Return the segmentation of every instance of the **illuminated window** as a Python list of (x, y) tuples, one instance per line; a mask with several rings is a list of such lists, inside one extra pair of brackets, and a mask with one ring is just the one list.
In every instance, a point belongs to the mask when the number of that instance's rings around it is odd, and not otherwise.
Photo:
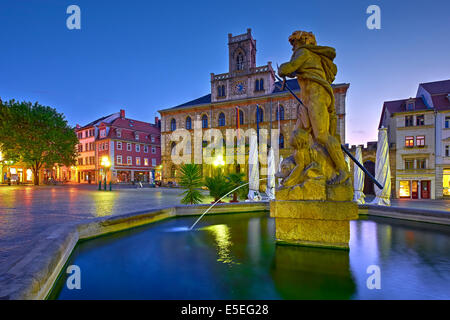
[(425, 146), (425, 136), (416, 136), (416, 146), (421, 146), (421, 147)]
[(405, 137), (405, 147), (413, 147), (414, 145), (414, 137), (410, 136), (406, 136), (408, 137)]
[(141, 161), (140, 157), (136, 157), (136, 165), (141, 165)]
[(127, 158), (127, 165), (132, 165), (132, 158), (133, 157), (129, 156)]
[(447, 196), (450, 196), (450, 168), (443, 170), (443, 194)]
[(400, 181), (399, 184), (399, 196), (402, 197), (407, 197), (409, 198), (411, 194), (410, 185), (410, 181)]
[(149, 165), (148, 158), (144, 158), (144, 165), (147, 166)]
[(117, 156), (117, 164), (122, 164), (122, 156)]

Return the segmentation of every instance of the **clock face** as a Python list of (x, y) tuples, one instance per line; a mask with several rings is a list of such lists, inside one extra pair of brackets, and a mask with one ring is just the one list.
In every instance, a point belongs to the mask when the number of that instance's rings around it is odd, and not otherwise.
[(237, 82), (235, 86), (235, 90), (237, 94), (241, 94), (245, 93), (245, 88), (246, 90), (244, 82)]

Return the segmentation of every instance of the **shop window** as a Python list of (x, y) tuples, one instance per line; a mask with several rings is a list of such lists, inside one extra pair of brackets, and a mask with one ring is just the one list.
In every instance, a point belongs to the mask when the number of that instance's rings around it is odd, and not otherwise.
[(409, 181), (400, 181), (399, 186), (399, 196), (403, 198), (403, 197), (407, 197), (408, 198), (411, 196), (410, 183)]
[(443, 194), (446, 196), (450, 196), (450, 168), (448, 169), (444, 169), (443, 172)]

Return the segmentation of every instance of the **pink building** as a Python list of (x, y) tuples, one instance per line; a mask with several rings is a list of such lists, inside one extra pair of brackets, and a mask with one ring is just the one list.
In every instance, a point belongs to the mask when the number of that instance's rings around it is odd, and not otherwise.
[(154, 124), (126, 118), (124, 110), (120, 110), (119, 117), (110, 122), (101, 122), (98, 126), (98, 134), (96, 138), (96, 165), (98, 169), (98, 173), (101, 178), (107, 177), (107, 181), (111, 180), (113, 183), (132, 182), (152, 182), (161, 180), (161, 147), (160, 120), (156, 116)]

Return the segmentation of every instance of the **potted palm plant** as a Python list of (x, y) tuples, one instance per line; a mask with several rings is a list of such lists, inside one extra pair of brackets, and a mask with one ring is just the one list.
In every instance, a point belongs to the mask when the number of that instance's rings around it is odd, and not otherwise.
[(181, 195), (184, 196), (181, 200), (181, 204), (197, 204), (201, 202), (204, 197), (198, 189), (202, 186), (202, 182), (201, 167), (196, 164), (183, 164), (180, 168), (180, 173), (181, 175), (179, 184), (186, 189)]
[[(237, 188), (241, 186), (245, 183), (243, 179), (245, 175), (244, 174), (239, 172), (234, 172), (236, 173), (230, 173), (226, 178), (230, 185), (230, 189), (232, 190)], [(241, 188), (236, 190), (233, 193), (233, 199), (229, 202), (239, 202), (238, 199), (238, 194), (243, 194), (239, 192)]]

